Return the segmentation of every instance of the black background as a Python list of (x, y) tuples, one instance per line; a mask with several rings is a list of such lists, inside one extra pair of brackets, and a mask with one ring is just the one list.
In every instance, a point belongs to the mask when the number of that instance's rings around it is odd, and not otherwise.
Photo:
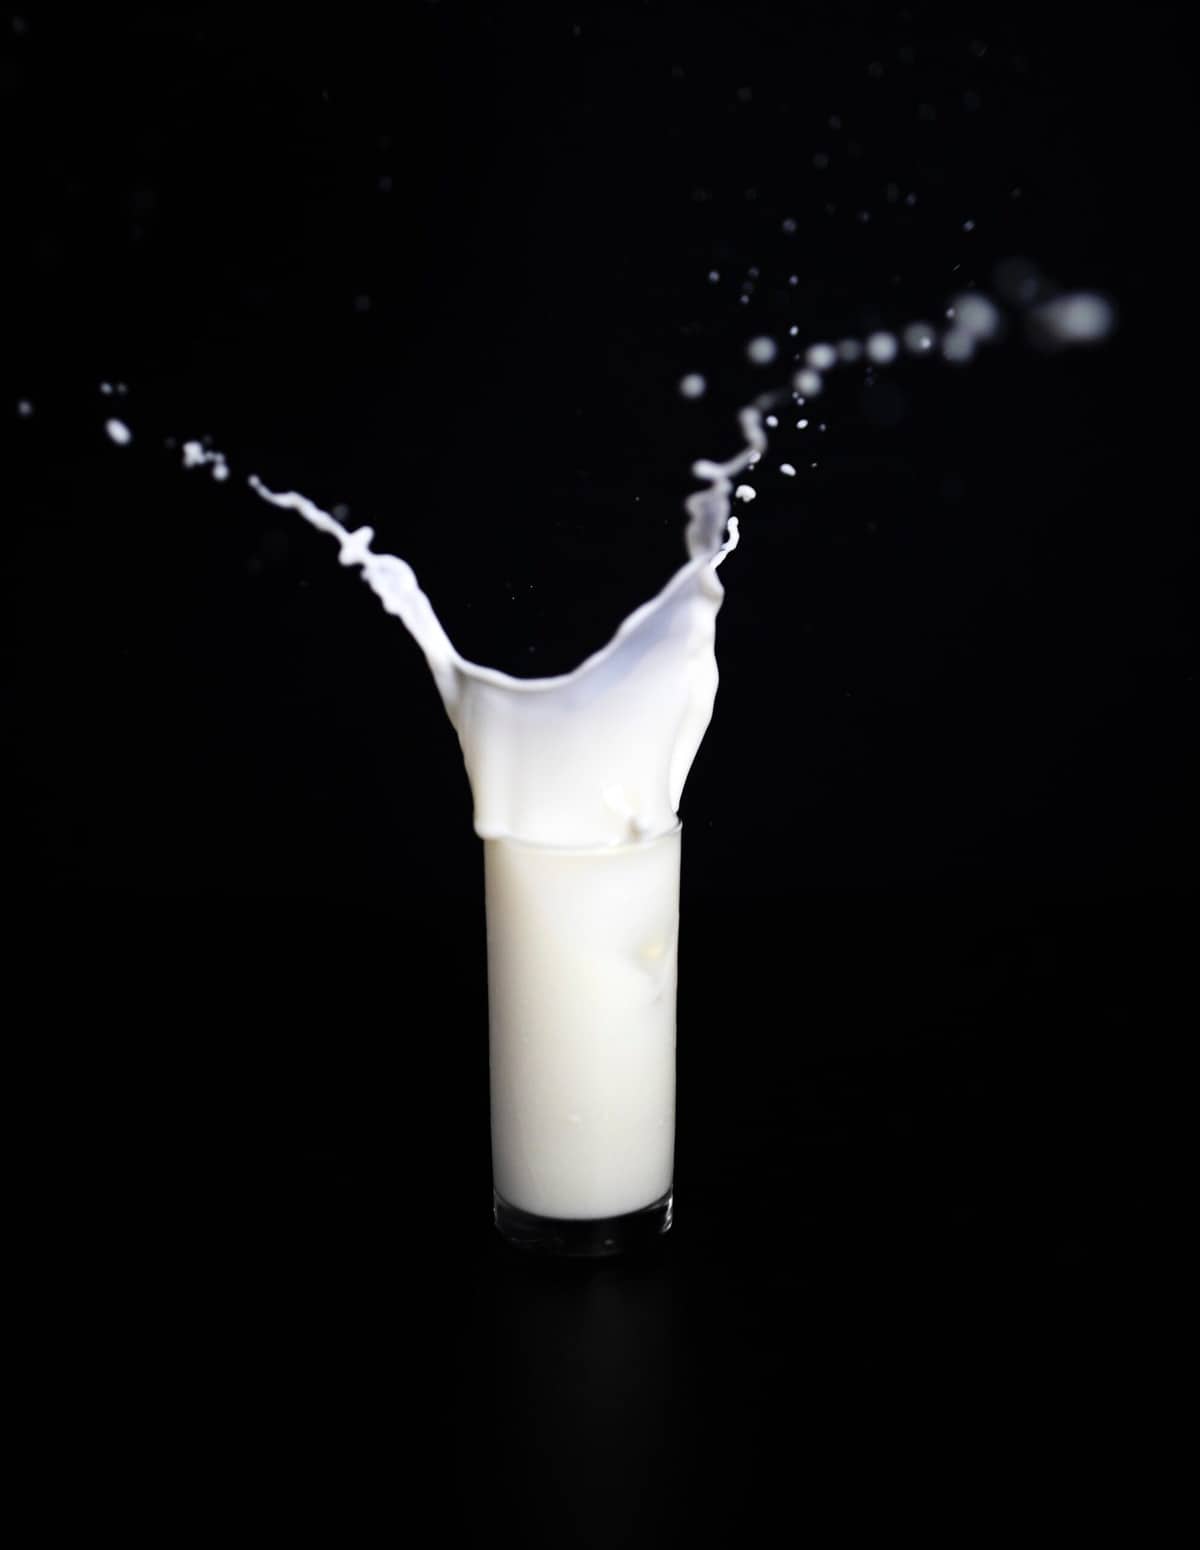
[[(186, 1513), (219, 1515), (230, 1486), (257, 1484), (258, 1513), (331, 1505), (338, 1524), (382, 1496), (394, 1530), (428, 1497), (453, 1535), (518, 1523), (526, 1543), (669, 1543), (691, 1518), (750, 1543), (771, 1500), (799, 1533), (820, 1498), (849, 1526), (867, 1508), (911, 1529), (946, 1517), (965, 1482), (973, 1523), (1015, 1513), (1051, 1484), (1059, 1512), (1147, 1513), (1130, 1449), (1157, 1361), (1144, 1308), (1160, 1294), (1170, 1236), (1154, 1223), (1174, 1028), (1163, 994), (1182, 962), (1193, 871), (1194, 673), (1188, 609), (1187, 287), (1178, 257), (1190, 118), (1175, 13), (831, 5), (474, 7), (444, 2), (313, 12), (197, 6), (18, 10), (2, 45), (6, 164), (6, 715), (13, 980), (9, 1094), (36, 1293), (82, 1417), (128, 1461), (88, 1485), (105, 1509), (129, 1511), (135, 1459)], [(348, 510), (412, 565), (464, 653), (519, 674), (567, 670), (678, 566), (691, 461), (737, 450), (736, 408), (786, 369), (748, 365), (746, 339), (798, 325), (796, 345), (928, 317), (1015, 255), (1059, 283), (1112, 296), (1121, 326), (1104, 346), (1045, 356), (1015, 333), (965, 369), (926, 361), (835, 373), (804, 434), (783, 425), (755, 481), (717, 630), (722, 688), (684, 798), (676, 1229), (652, 1264), (546, 1268), (511, 1256), (490, 1228), (482, 871), (462, 761), (418, 651), (319, 535), (246, 489), (248, 473)], [(180, 442), (206, 435), (231, 461), (229, 482), (180, 468)], [(711, 385), (696, 403), (675, 387), (693, 369)], [(134, 431), (125, 449), (103, 433), (114, 412)]]

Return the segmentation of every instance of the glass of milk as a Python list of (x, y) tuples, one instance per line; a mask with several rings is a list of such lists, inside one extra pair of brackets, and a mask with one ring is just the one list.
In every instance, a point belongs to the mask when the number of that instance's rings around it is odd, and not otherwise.
[(684, 783), (711, 717), (718, 683), (714, 628), (724, 592), (716, 571), (738, 542), (738, 525), (730, 510), (734, 477), (760, 455), (765, 441), (756, 409), (742, 414), (745, 447), (728, 463), (698, 462), (693, 470), (707, 485), (687, 499), (686, 561), (658, 593), (626, 618), (608, 643), (568, 674), (522, 680), (465, 659), (453, 646), (406, 561), (374, 551), (369, 527), (351, 531), (298, 492), (271, 492), (254, 476), (250, 484), (266, 501), (295, 511), (340, 542), (342, 564), (357, 566), (386, 609), (403, 622), (424, 654), (460, 744), (473, 796), (474, 826), (484, 847), (488, 956), (494, 1220), (511, 1244), (566, 1255), (612, 1255), (654, 1241), (671, 1226), (675, 1095), (675, 1049), (681, 824), (678, 815)]
[(552, 1254), (610, 1255), (648, 1244), (671, 1226), (674, 1138), (677, 962), (681, 826), (650, 839), (601, 847), (552, 846), (500, 838), (484, 841), (488, 966), (491, 1117), (495, 1224), (508, 1242)]

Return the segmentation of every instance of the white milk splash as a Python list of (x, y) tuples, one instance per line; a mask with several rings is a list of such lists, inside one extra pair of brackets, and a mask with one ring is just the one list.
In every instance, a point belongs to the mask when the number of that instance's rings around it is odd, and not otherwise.
[(509, 838), (547, 846), (608, 846), (653, 838), (673, 829), (686, 778), (711, 717), (718, 681), (714, 642), (716, 616), (724, 595), (716, 570), (738, 542), (737, 520), (729, 515), (734, 476), (761, 456), (766, 444), (758, 410), (749, 407), (740, 416), (747, 447), (727, 463), (697, 462), (693, 471), (709, 485), (688, 498), (687, 560), (656, 597), (628, 615), (608, 644), (567, 675), (523, 680), (467, 660), (454, 648), (408, 563), (395, 556), (373, 552), (371, 527), (350, 530), (302, 494), (272, 492), (254, 475), (248, 482), (264, 500), (295, 512), (339, 540), (341, 564), (358, 566), (387, 611), (402, 620), (425, 656), (463, 752), (474, 801), (474, 827), (483, 839)]
[[(473, 795), (475, 831), (484, 839), (571, 848), (608, 847), (652, 840), (675, 829), (684, 784), (712, 714), (718, 681), (714, 623), (725, 593), (716, 571), (739, 540), (731, 502), (755, 500), (755, 486), (734, 480), (760, 462), (768, 444), (762, 411), (792, 402), (798, 406), (823, 392), (827, 372), (859, 361), (873, 371), (901, 359), (900, 339), (909, 355), (962, 363), (1002, 332), (999, 308), (986, 296), (970, 291), (953, 299), (945, 331), (918, 321), (900, 330), (808, 347), (789, 387), (762, 395), (739, 415), (744, 449), (723, 464), (700, 459), (692, 471), (708, 485), (687, 498), (686, 562), (656, 596), (629, 615), (606, 645), (565, 676), (521, 679), (467, 660), (455, 649), (406, 561), (373, 551), (371, 527), (352, 530), (301, 493), (270, 491), (256, 475), (247, 482), (266, 502), (294, 512), (339, 540), (341, 564), (357, 566), (388, 612), (401, 619), (423, 653), (460, 742)], [(1052, 347), (1098, 342), (1115, 327), (1115, 311), (1106, 299), (1087, 293), (1064, 294), (1036, 304), (1033, 281), (1018, 301), (1031, 342)], [(185, 467), (209, 466), (215, 480), (228, 479), (225, 456), (191, 440), (182, 447)], [(778, 353), (774, 339), (752, 339), (746, 351), (754, 364), (768, 365)], [(129, 445), (133, 434), (124, 422), (111, 417), (104, 427), (114, 444)], [(684, 397), (700, 397), (707, 387), (703, 376), (690, 372), (679, 384)], [(795, 478), (795, 465), (784, 462), (779, 471)], [(17, 413), (31, 415), (32, 405), (22, 399)]]

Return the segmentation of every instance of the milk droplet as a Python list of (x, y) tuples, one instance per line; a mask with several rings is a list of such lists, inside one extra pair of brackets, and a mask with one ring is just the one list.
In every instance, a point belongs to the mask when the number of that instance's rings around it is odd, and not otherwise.
[(790, 235), (795, 233), (797, 229), (797, 221), (793, 218), (789, 217), (784, 219), (781, 223), (781, 228), (784, 233)]
[(752, 486), (743, 483), (737, 485), (734, 491), (734, 497), (739, 500), (745, 502), (749, 502), (755, 499), (757, 492)]
[(124, 446), (130, 444), (133, 438), (129, 427), (121, 420), (113, 418), (108, 420), (105, 425), (105, 430), (109, 437), (115, 444)]
[(999, 330), (1000, 316), (998, 309), (987, 297), (974, 293), (965, 293), (954, 297), (953, 308), (956, 326), (977, 339), (988, 339), (994, 337)]
[(802, 418), (797, 420), (796, 424), (796, 428), (802, 430), (807, 429), (810, 423), (807, 418)]
[(31, 401), (27, 399), (21, 399), (17, 401), (16, 410), (19, 417), (26, 418), (31, 417), (34, 411), (34, 407)]
[(825, 343), (818, 343), (809, 347), (806, 353), (806, 358), (808, 365), (821, 371), (829, 369), (836, 363), (837, 353), (832, 345)]
[(863, 347), (860, 341), (853, 339), (846, 339), (839, 342), (837, 352), (841, 361), (851, 363), (861, 359), (863, 352)]
[(1097, 341), (1107, 336), (1115, 324), (1115, 311), (1111, 304), (1101, 296), (1088, 293), (1075, 293), (1058, 297), (1037, 307), (1032, 314), (1033, 323), (1054, 342), (1062, 344)]
[(104, 381), (99, 384), (99, 390), (102, 395), (107, 396), (111, 396), (114, 390), (113, 386), (110, 382)]
[(720, 278), (719, 270), (713, 269), (708, 272), (708, 281), (714, 284), (719, 282)]
[(963, 231), (968, 233), (974, 230), (976, 224), (974, 220), (968, 219), (963, 222)]
[(946, 360), (955, 363), (962, 363), (971, 359), (976, 350), (976, 339), (970, 332), (960, 326), (948, 330), (942, 341), (942, 354)]
[(777, 417), (773, 414), (767, 414), (765, 418), (764, 422), (767, 427), (772, 428), (776, 428), (779, 424)]
[(921, 322), (915, 322), (906, 326), (903, 332), (903, 338), (906, 348), (911, 352), (917, 354), (927, 353), (932, 349), (935, 341), (935, 332), (931, 325)]
[(704, 377), (697, 373), (689, 373), (679, 380), (678, 388), (681, 395), (689, 399), (697, 399), (705, 393), (707, 385)]
[(777, 344), (771, 337), (761, 336), (750, 341), (746, 350), (747, 355), (753, 363), (761, 365), (769, 364), (777, 357)]
[(782, 463), (780, 466), (780, 473), (793, 478), (796, 474), (796, 469), (791, 463)]
[(866, 341), (866, 351), (869, 359), (876, 364), (888, 364), (895, 360), (898, 353), (898, 342), (893, 334), (883, 331), (878, 331), (871, 334)]
[(823, 380), (818, 372), (810, 368), (806, 368), (796, 373), (794, 380), (796, 390), (807, 397), (815, 396), (822, 391)]

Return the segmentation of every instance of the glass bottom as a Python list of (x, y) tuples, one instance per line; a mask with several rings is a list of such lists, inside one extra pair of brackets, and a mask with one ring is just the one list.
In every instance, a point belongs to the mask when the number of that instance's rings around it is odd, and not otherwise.
[(600, 1219), (568, 1220), (536, 1216), (514, 1207), (494, 1193), (494, 1222), (502, 1237), (513, 1246), (542, 1255), (585, 1258), (605, 1257), (632, 1253), (651, 1247), (671, 1228), (673, 1195), (669, 1192), (652, 1204), (628, 1214)]

